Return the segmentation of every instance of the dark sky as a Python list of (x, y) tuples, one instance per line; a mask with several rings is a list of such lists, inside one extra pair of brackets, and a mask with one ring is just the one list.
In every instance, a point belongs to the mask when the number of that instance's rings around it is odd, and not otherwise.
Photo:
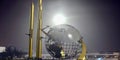
[[(107, 0), (96, 1), (78, 0), (43, 0), (43, 27), (46, 25), (52, 25), (52, 19), (55, 14), (59, 13), (63, 13), (67, 18), (67, 23), (65, 24), (69, 24), (77, 28), (80, 32), (83, 37), (85, 42), (87, 46), (87, 50), (95, 52), (96, 51), (120, 51), (119, 42), (120, 44), (120, 13), (120, 9), (119, 7), (120, 3), (119, 1), (111, 0), (107, 1)], [(20, 49), (27, 50), (28, 48), (28, 36), (27, 36), (24, 34), (29, 32), (29, 22), (30, 8), (31, 0), (0, 0), (0, 46), (7, 46), (11, 45), (15, 46)], [(37, 5), (37, 0), (34, 0), (35, 4), (35, 28), (34, 35), (36, 35), (37, 19), (38, 16), (37, 11), (38, 10)], [(36, 36), (34, 36), (34, 41), (36, 40)], [(35, 48), (35, 41), (34, 43), (34, 50)]]

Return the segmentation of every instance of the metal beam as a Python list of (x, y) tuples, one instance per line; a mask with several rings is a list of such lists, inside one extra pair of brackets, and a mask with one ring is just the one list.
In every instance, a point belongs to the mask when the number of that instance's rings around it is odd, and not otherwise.
[(29, 58), (32, 58), (33, 50), (32, 52), (33, 48), (33, 34), (34, 22), (34, 3), (32, 1), (31, 8), (31, 12), (30, 19), (30, 23), (29, 36)]
[(38, 24), (37, 35), (36, 48), (36, 58), (40, 60), (41, 58), (42, 60), (42, 38), (41, 40), (42, 33), (41, 28), (42, 30), (42, 0), (39, 0), (39, 5), (38, 9), (39, 7), (38, 14)]

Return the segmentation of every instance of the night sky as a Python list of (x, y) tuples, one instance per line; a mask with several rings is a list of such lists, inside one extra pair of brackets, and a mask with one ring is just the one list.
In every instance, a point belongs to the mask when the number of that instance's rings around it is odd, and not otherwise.
[[(47, 25), (51, 25), (53, 24), (52, 21), (53, 16), (58, 13), (63, 13), (67, 18), (67, 23), (65, 24), (69, 24), (73, 26), (78, 29), (83, 37), (85, 42), (87, 46), (87, 50), (91, 52), (102, 51), (120, 51), (120, 11), (120, 2), (113, 0), (104, 0), (98, 1), (100, 0), (95, 1), (83, 0), (43, 0), (43, 27)], [(23, 50), (27, 51), (28, 49), (28, 36), (24, 35), (29, 32), (29, 22), (30, 16), (29, 18), (31, 5), (31, 0), (0, 0), (0, 46), (9, 46), (11, 45)], [(34, 52), (35, 50), (36, 32), (37, 26), (37, 22), (38, 16), (37, 11), (38, 13), (38, 8), (37, 0), (34, 0), (35, 6), (35, 24), (34, 29), (35, 27), (34, 34)]]

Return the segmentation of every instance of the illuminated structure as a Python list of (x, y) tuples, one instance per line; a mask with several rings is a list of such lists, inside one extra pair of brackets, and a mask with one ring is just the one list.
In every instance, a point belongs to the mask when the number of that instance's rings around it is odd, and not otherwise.
[[(87, 53), (86, 56), (87, 60), (120, 60), (120, 52), (105, 52), (101, 53), (97, 52), (90, 52), (92, 53)], [(43, 54), (42, 58), (45, 59), (53, 59), (53, 57), (52, 57), (48, 54)], [(76, 58), (72, 58), (74, 59), (65, 59), (68, 60), (76, 60)]]
[(86, 55), (88, 60), (120, 60), (120, 52), (101, 52), (103, 53), (95, 52), (97, 53), (93, 52), (95, 53), (87, 53), (87, 55)]
[(34, 3), (32, 3), (31, 8), (31, 13), (30, 20), (30, 24), (29, 35), (28, 33), (29, 37), (29, 59), (33, 58), (32, 57), (33, 51), (32, 53), (33, 45), (33, 34), (34, 22)]
[[(61, 59), (71, 59), (75, 57), (79, 59), (78, 60), (82, 59), (83, 60), (85, 59), (85, 55), (84, 55), (86, 51), (86, 47), (84, 45), (86, 44), (84, 44), (82, 39), (83, 39), (81, 35), (80, 35), (78, 30), (73, 27), (73, 26), (65, 24), (59, 24), (61, 25), (57, 25), (49, 28), (49, 31), (46, 33), (43, 29), (42, 31), (47, 35), (48, 39), (47, 39), (45, 44), (46, 44), (47, 51), (48, 51), (50, 55), (56, 58)], [(78, 54), (82, 54), (79, 58), (78, 56), (80, 55)]]
[[(42, 0), (39, 0), (39, 5), (38, 9), (39, 7), (38, 16), (38, 25), (37, 34), (36, 47), (36, 58), (37, 60), (41, 60), (42, 58), (42, 42), (41, 38), (42, 30), (41, 32), (42, 26)], [(34, 4), (32, 3), (31, 11), (30, 20), (30, 28), (28, 36), (29, 34), (29, 57), (27, 58), (31, 59), (32, 57), (33, 41), (33, 33), (34, 19)]]
[[(40, 9), (38, 10), (38, 28), (37, 28), (37, 40), (36, 40), (36, 58), (37, 60), (42, 60), (42, 37), (41, 36), (42, 36), (42, 0), (39, 0), (39, 7), (38, 8)], [(28, 35), (29, 35), (29, 58), (32, 58), (32, 49), (33, 47), (32, 46), (33, 45), (33, 42), (32, 41), (33, 41), (33, 23), (34, 23), (34, 4), (32, 3), (32, 8), (31, 8), (30, 30), (29, 30), (29, 34)], [(77, 59), (79, 60), (85, 60), (85, 55), (86, 55), (86, 47), (85, 44), (82, 39), (80, 38), (78, 42), (80, 43), (82, 48), (81, 48), (82, 50), (81, 50), (81, 53)], [(62, 24), (63, 22), (65, 22), (65, 17), (61, 15), (56, 15), (54, 20), (55, 22), (57, 20), (57, 18), (61, 17), (60, 18), (62, 18), (60, 23), (57, 23), (57, 24)], [(61, 53), (63, 58), (66, 55), (64, 54), (65, 52), (61, 50)], [(68, 34), (68, 37), (73, 37), (70, 34)], [(56, 22), (55, 23), (56, 23)], [(55, 24), (56, 25), (56, 24)], [(46, 33), (45, 34), (46, 34)]]
[(42, 58), (42, 38), (41, 37), (42, 33), (41, 28), (42, 30), (42, 0), (39, 0), (39, 5), (38, 9), (39, 7), (38, 14), (38, 25), (37, 34), (36, 47), (36, 58), (39, 60), (43, 59)]
[(6, 48), (7, 47), (1, 47), (0, 45), (0, 53), (3, 52), (5, 52)]

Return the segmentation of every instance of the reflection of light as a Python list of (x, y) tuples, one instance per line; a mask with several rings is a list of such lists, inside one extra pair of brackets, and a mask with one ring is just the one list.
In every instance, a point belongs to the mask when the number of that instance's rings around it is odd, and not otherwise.
[(72, 35), (70, 34), (68, 34), (68, 37), (72, 39)]
[(60, 14), (58, 14), (53, 17), (53, 23), (56, 25), (63, 24), (67, 21), (64, 20), (66, 19), (64, 15)]
[(98, 58), (97, 60), (104, 60), (102, 58)]
[(85, 60), (85, 57), (82, 59)]

